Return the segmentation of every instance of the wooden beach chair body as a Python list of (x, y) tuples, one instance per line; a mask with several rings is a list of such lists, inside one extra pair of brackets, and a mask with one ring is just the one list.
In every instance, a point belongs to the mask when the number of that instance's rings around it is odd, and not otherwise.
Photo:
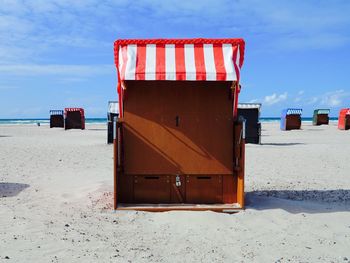
[[(237, 104), (239, 91), (236, 87), (240, 68), (243, 62), (244, 43), (241, 39), (217, 40), (189, 39), (191, 40), (148, 40), (142, 41), (120, 40), (115, 42), (115, 52), (121, 56), (115, 58), (121, 87), (119, 87), (120, 117), (117, 124), (114, 143), (115, 174), (114, 179), (114, 208), (121, 210), (127, 209), (150, 211), (189, 210), (207, 210), (231, 212), (244, 208), (244, 149), (243, 124), (237, 120)], [(211, 41), (216, 42), (218, 51), (223, 52), (222, 45), (226, 44), (236, 53), (234, 61), (232, 56), (227, 57), (237, 66), (232, 77), (227, 75), (211, 81), (206, 80), (206, 75), (191, 81), (185, 78), (191, 78), (189, 72), (174, 71), (177, 65), (174, 60), (171, 65), (166, 62), (157, 61), (159, 68), (147, 69), (152, 77), (134, 71), (131, 75), (122, 65), (126, 60), (136, 56), (138, 62), (147, 65), (155, 62), (145, 60), (144, 56), (151, 57), (152, 53), (145, 55), (144, 52), (154, 52), (149, 47), (156, 48), (156, 53), (187, 52), (185, 44), (195, 48), (199, 47), (198, 53), (203, 52), (203, 43), (213, 46)], [(172, 72), (164, 72), (164, 64), (172, 68)], [(138, 53), (128, 54), (128, 49), (136, 48)], [(176, 50), (167, 50), (168, 45)], [(123, 55), (125, 61), (119, 61)], [(173, 80), (166, 80), (169, 76)], [(241, 57), (237, 58), (237, 52)]]
[(50, 128), (54, 128), (56, 127), (63, 128), (64, 126), (64, 115), (63, 110), (50, 110)]
[(338, 128), (341, 130), (346, 130), (350, 129), (350, 108), (344, 108), (346, 109), (341, 109), (339, 113), (338, 124)]
[(301, 127), (301, 119), (302, 109), (295, 109), (289, 108), (282, 111), (281, 120), (281, 124), (280, 126), (281, 130), (289, 130), (300, 129)]
[(64, 114), (65, 116), (65, 129), (85, 129), (85, 122), (84, 109), (80, 108), (65, 108)]
[(260, 144), (261, 142), (261, 124), (259, 121), (261, 105), (260, 103), (239, 103), (238, 106), (238, 116), (242, 116), (245, 120), (245, 128), (246, 126), (245, 133), (246, 131), (245, 142), (247, 143)]
[(329, 123), (329, 114), (330, 110), (328, 109), (316, 109), (315, 111), (314, 109), (313, 121), (313, 125), (317, 126), (320, 125), (328, 125)]
[(113, 121), (114, 117), (118, 117), (119, 116), (118, 109), (118, 102), (116, 101), (109, 101), (108, 105), (107, 120), (107, 144), (109, 144), (113, 143)]

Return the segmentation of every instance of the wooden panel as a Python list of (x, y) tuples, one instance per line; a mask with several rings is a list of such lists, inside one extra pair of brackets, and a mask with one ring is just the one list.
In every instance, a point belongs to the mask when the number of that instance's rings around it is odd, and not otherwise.
[(233, 144), (232, 133), (232, 101), (229, 97), (231, 82), (171, 81), (127, 81), (126, 86), (126, 98), (124, 104), (124, 127), (125, 173), (130, 174), (232, 174)]
[(170, 176), (150, 175), (134, 175), (134, 202), (139, 203), (170, 203), (171, 196), (170, 189), (171, 186), (170, 181)]
[(300, 129), (301, 125), (301, 119), (300, 115), (287, 115), (286, 118), (286, 130), (299, 129)]
[(222, 182), (222, 175), (186, 175), (186, 203), (200, 203), (204, 204), (221, 203), (223, 202), (223, 195), (222, 191), (223, 187)]
[(133, 191), (134, 177), (129, 175), (121, 174), (123, 173), (118, 173), (118, 187), (117, 191), (118, 197), (118, 202), (132, 203), (133, 201)]
[(64, 119), (63, 115), (51, 115), (50, 118), (50, 128), (56, 127), (60, 127), (63, 128), (64, 126)]
[(350, 129), (350, 116), (348, 115), (346, 115), (345, 118), (345, 130), (346, 130)]
[(81, 113), (78, 111), (68, 111), (66, 114), (65, 125), (65, 129), (82, 129), (83, 127)]
[(317, 125), (328, 124), (329, 124), (329, 119), (328, 114), (318, 114), (317, 117)]
[(223, 203), (228, 204), (236, 203), (237, 201), (237, 181), (238, 177), (234, 175), (224, 175), (222, 176), (223, 180)]

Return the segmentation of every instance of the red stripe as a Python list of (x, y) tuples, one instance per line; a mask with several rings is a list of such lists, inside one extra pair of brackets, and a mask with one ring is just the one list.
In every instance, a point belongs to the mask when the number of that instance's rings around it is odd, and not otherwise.
[(184, 48), (184, 44), (176, 44), (175, 47), (175, 55), (176, 73), (176, 80), (186, 80), (186, 76), (185, 61)]
[(125, 75), (127, 60), (127, 48), (128, 46), (126, 45), (121, 47), (122, 51), (122, 58), (118, 58), (123, 60), (123, 64), (122, 66), (120, 78), (122, 78), (118, 81), (124, 80), (122, 79), (125, 79)]
[(136, 65), (135, 76), (135, 80), (145, 80), (145, 76), (146, 60), (146, 45), (137, 45), (137, 50)]
[(204, 55), (203, 44), (195, 44), (194, 47), (195, 62), (196, 72), (196, 80), (206, 80), (206, 72)]
[(214, 57), (216, 72), (216, 79), (217, 81), (222, 80), (226, 81), (226, 70), (225, 68), (223, 55), (222, 44), (213, 44)]
[(163, 44), (157, 44), (156, 47), (156, 80), (165, 80), (165, 71), (166, 73), (165, 64), (165, 45)]

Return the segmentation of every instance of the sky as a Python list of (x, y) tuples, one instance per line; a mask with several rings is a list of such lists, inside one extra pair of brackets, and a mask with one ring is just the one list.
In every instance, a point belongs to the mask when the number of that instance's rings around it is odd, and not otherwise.
[(303, 108), (303, 117), (311, 116), (314, 108), (331, 108), (331, 116), (337, 116), (340, 108), (350, 107), (350, 1), (311, 0), (307, 1), (271, 0), (258, 1), (254, 0), (188, 0), (184, 1), (172, 0), (117, 0), (113, 1), (91, 0), (0, 0), (0, 118), (48, 118), (49, 109), (62, 109), (66, 107), (84, 107), (86, 117), (106, 117), (108, 100), (118, 100), (116, 89), (117, 79), (113, 51), (113, 42), (117, 39), (142, 38), (243, 38), (246, 42), (245, 60), (241, 73), (242, 89), (239, 102), (262, 102), (262, 117), (278, 117), (283, 108), (292, 107)]

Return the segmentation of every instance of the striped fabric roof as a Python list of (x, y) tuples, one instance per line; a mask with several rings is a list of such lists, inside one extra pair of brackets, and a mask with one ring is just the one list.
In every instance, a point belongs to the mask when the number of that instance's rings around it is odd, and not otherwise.
[(260, 109), (262, 104), (260, 103), (238, 103), (238, 108), (241, 109), (258, 109), (260, 112)]
[(183, 80), (194, 81), (198, 80), (215, 81), (238, 81), (244, 58), (244, 48), (245, 44), (243, 39), (155, 39), (151, 40), (117, 40), (114, 47), (115, 53), (115, 61), (118, 71), (119, 80)]
[(340, 110), (342, 111), (340, 112), (344, 112), (345, 115), (350, 115), (350, 108), (345, 108)]
[(302, 113), (302, 109), (288, 108), (290, 109), (287, 109), (286, 115), (301, 115)]
[(50, 110), (50, 115), (63, 115), (63, 110)]
[(117, 101), (109, 101), (108, 109), (108, 113), (119, 113), (119, 106)]
[(314, 111), (317, 111), (317, 114), (329, 114), (330, 113), (330, 109), (318, 109)]

